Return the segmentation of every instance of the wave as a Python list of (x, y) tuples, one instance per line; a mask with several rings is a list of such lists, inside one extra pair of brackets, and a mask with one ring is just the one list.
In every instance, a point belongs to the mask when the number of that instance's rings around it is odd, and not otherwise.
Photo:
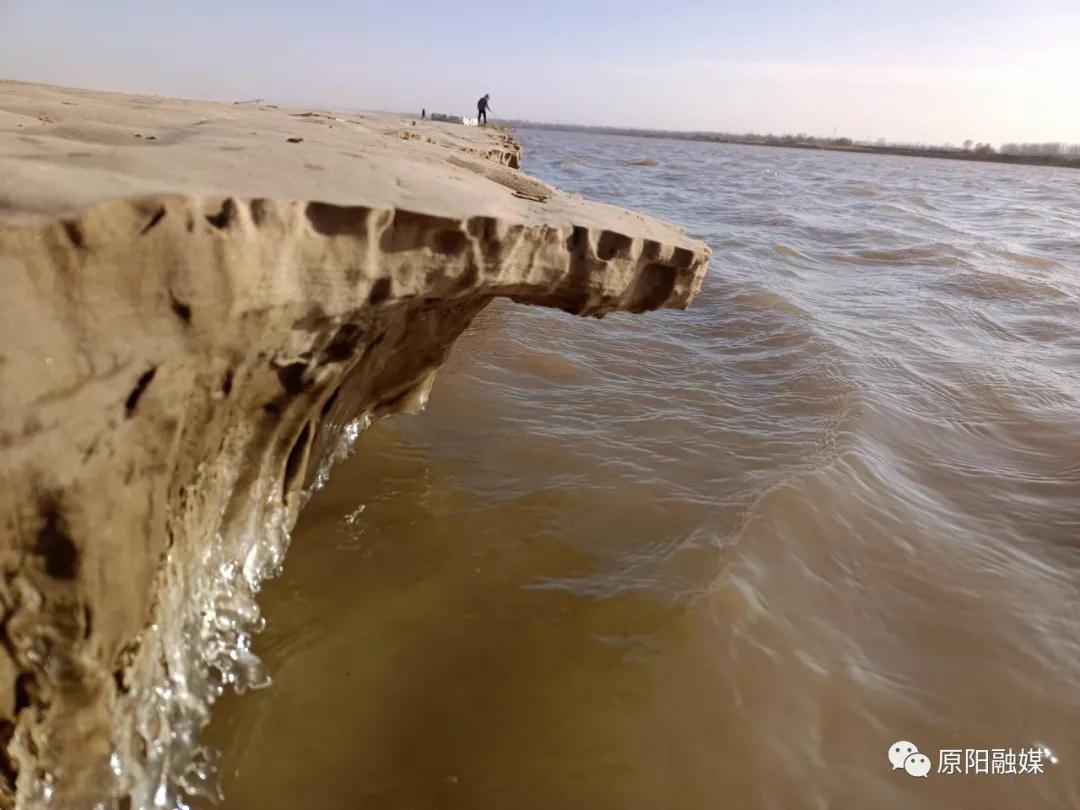
[(807, 311), (800, 307), (792, 301), (777, 293), (769, 290), (759, 289), (740, 292), (731, 297), (731, 302), (737, 306), (758, 310), (776, 310), (791, 314), (808, 315)]
[(831, 253), (827, 258), (838, 262), (871, 265), (958, 267), (973, 268), (972, 260), (965, 254), (960, 254), (954, 246), (943, 243), (928, 244), (901, 248), (865, 248), (846, 253)]
[(909, 202), (919, 207), (928, 210), (935, 211), (939, 210), (937, 206), (924, 196), (918, 195), (914, 195), (904, 198)]
[(1022, 265), (1043, 269), (1054, 268), (1060, 267), (1060, 263), (1054, 259), (1010, 251), (1002, 251), (998, 253), (1001, 257)]
[(775, 244), (773, 247), (774, 252), (781, 256), (797, 259), (804, 262), (811, 262), (815, 261), (811, 257), (788, 245), (784, 244)]
[(1059, 300), (1067, 298), (1068, 294), (1049, 283), (1029, 278), (1021, 278), (1007, 274), (988, 270), (959, 273), (933, 283), (934, 287), (951, 293), (984, 301), (1015, 300), (1040, 301)]

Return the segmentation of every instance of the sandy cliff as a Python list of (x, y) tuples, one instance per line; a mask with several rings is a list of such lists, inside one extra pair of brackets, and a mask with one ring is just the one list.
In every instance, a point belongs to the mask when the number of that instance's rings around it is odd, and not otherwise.
[(280, 109), (259, 103), (218, 104), (118, 95), (0, 82), (0, 743), (0, 806), (175, 806), (181, 790), (198, 793), (212, 781), (212, 758), (195, 739), (221, 689), (257, 686), (266, 678), (248, 645), (259, 620), (253, 593), (278, 566), (305, 492), (370, 419), (422, 406), (435, 371), (470, 320), (497, 295), (586, 315), (686, 306), (701, 284), (709, 251), (671, 225), (560, 192), (518, 171), (520, 148), (507, 133), (393, 118)]

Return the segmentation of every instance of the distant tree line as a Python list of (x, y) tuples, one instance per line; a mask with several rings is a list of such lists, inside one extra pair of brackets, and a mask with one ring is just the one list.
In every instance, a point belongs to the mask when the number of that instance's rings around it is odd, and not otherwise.
[[(805, 133), (776, 135), (772, 134), (746, 133), (692, 132), (690, 133), (680, 133), (677, 137), (693, 140), (727, 143), (776, 146), (811, 146), (825, 148), (850, 148), (858, 145), (849, 137), (823, 137), (809, 135)], [(653, 131), (640, 131), (635, 134), (650, 136)], [(668, 133), (656, 133), (663, 137)]]
[(1055, 157), (1059, 156), (1080, 157), (1080, 144), (1069, 144), (1061, 142), (1050, 142), (1046, 143), (1007, 143), (1002, 145), (999, 151), (1003, 154), (1009, 154), (1029, 156), (1046, 156)]

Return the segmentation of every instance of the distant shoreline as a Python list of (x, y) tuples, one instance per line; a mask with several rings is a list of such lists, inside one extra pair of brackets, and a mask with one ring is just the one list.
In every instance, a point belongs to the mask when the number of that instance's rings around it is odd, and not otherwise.
[(915, 157), (1080, 169), (1080, 155), (1031, 155), (942, 147), (891, 145), (878, 145), (862, 143), (845, 144), (803, 140), (790, 136), (740, 136), (706, 132), (687, 132), (578, 125), (552, 124), (513, 120), (498, 120), (499, 124), (514, 128), (565, 131), (664, 139), (840, 152)]

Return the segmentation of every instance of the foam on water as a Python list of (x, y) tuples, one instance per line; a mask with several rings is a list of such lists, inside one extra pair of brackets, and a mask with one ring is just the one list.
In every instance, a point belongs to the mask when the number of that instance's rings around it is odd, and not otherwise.
[(346, 425), (337, 444), (326, 456), (321, 462), (314, 477), (311, 492), (315, 492), (323, 488), (329, 480), (330, 474), (334, 466), (348, 458), (352, 454), (358, 436), (371, 425), (371, 418), (369, 414), (364, 414)]

